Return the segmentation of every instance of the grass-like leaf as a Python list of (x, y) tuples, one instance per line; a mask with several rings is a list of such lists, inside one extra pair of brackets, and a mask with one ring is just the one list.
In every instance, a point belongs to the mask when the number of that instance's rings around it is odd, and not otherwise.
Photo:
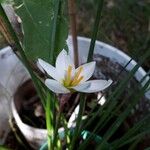
[(88, 62), (91, 61), (92, 61), (93, 57), (94, 49), (97, 36), (100, 22), (101, 14), (103, 6), (104, 0), (99, 0), (97, 3), (97, 9), (96, 13), (97, 11), (95, 22), (93, 28), (93, 32), (92, 33), (90, 46), (89, 51), (88, 58)]
[[(104, 137), (102, 137), (106, 140), (109, 140), (110, 138), (118, 128), (125, 119), (129, 114), (130, 113), (132, 108), (137, 102), (145, 93), (146, 88), (149, 86), (150, 82), (150, 79), (141, 90), (138, 94), (134, 95), (132, 102), (129, 104), (128, 105), (124, 112), (123, 112), (119, 115), (117, 119), (111, 126), (104, 135)], [(104, 144), (104, 142), (103, 142), (96, 148), (99, 149), (103, 148)]]

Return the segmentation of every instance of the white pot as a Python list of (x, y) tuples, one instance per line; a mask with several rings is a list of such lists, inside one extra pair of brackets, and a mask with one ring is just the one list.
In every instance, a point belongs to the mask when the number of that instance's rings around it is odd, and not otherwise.
[(41, 129), (30, 126), (25, 123), (23, 123), (18, 113), (15, 105), (13, 99), (12, 101), (12, 110), (13, 116), (15, 120), (17, 125), (24, 136), (26, 140), (27, 140), (31, 147), (33, 147), (35, 149), (39, 149), (42, 144), (44, 144), (45, 140), (46, 142), (47, 136), (47, 130), (45, 129)]
[(8, 121), (11, 115), (10, 106), (11, 99), (16, 89), (20, 83), (28, 78), (29, 78), (29, 76), (22, 64), (17, 58), (15, 54), (12, 51), (10, 47), (7, 47), (0, 50), (0, 144), (3, 144), (5, 140), (10, 129)]
[[(14, 104), (14, 101), (12, 101), (12, 112), (16, 122), (19, 128), (23, 134), (24, 136), (33, 148), (37, 149), (46, 141), (47, 137), (47, 130), (45, 129), (40, 129), (32, 127), (22, 122), (22, 121), (18, 113)], [(95, 50), (94, 53), (96, 54), (100, 54), (104, 56), (108, 57), (112, 60), (116, 60), (121, 66), (125, 66), (127, 63), (131, 58), (127, 55), (121, 51), (109, 45), (102, 42), (97, 41), (95, 46)], [(80, 60), (80, 64), (86, 62), (89, 48), (90, 44), (90, 39), (85, 38), (81, 37), (78, 37), (79, 51)], [(145, 76), (146, 72), (140, 67), (136, 73), (135, 76), (135, 78), (139, 81)], [(126, 70), (128, 71), (132, 69), (136, 64), (136, 63), (133, 59), (130, 64), (127, 66)], [(70, 51), (68, 52), (71, 54), (73, 53), (72, 49), (71, 38), (69, 35), (68, 42)], [(149, 90), (146, 94), (147, 98), (149, 98), (150, 100), (150, 92)], [(145, 83), (149, 78), (148, 76), (145, 80)]]

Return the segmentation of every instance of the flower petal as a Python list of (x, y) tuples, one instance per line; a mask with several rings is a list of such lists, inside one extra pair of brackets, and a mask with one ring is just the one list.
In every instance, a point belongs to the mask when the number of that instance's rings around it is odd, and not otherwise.
[(41, 70), (40, 66), (41, 67), (45, 70), (47, 74), (53, 78), (58, 81), (61, 81), (62, 77), (61, 79), (61, 75), (60, 77), (59, 75), (55, 67), (54, 67), (48, 63), (41, 59), (38, 59), (39, 70), (40, 68)]
[(57, 81), (55, 80), (50, 79), (46, 79), (45, 81), (45, 85), (52, 91), (55, 93), (70, 93), (70, 91)]
[(72, 66), (72, 69), (75, 70), (74, 67), (75, 69), (73, 61), (70, 56), (69, 56), (65, 50), (62, 50), (59, 54), (56, 60), (56, 68), (60, 76), (64, 78), (66, 73), (66, 71), (67, 71), (69, 66)]
[(86, 82), (83, 84), (88, 83), (86, 84), (90, 83), (90, 86), (86, 87), (88, 88), (80, 89), (80, 92), (91, 93), (92, 93), (104, 90), (105, 89), (109, 86), (111, 85), (112, 81), (113, 80), (107, 80), (109, 81), (105, 80), (91, 80)]
[(36, 63), (37, 66), (42, 73), (45, 73), (45, 71), (41, 65), (40, 66), (39, 59)]
[(83, 70), (80, 75), (83, 76), (83, 80), (82, 78), (81, 83), (87, 81), (93, 74), (95, 69), (95, 65), (96, 63), (94, 60), (93, 62), (87, 63), (78, 67), (76, 70), (77, 73), (81, 66), (83, 69)]
[(84, 82), (84, 83), (78, 85), (71, 88), (77, 91), (81, 91), (82, 93), (82, 91), (87, 89), (87, 87), (88, 89), (91, 83)]

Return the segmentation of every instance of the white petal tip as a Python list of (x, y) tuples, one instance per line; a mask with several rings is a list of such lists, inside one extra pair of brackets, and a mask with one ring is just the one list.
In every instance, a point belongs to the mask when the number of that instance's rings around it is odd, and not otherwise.
[(40, 64), (38, 60), (36, 64), (37, 66), (41, 72), (45, 73), (44, 69), (43, 68)]
[(45, 61), (39, 58), (38, 59), (37, 63), (38, 62), (41, 66)]
[(38, 62), (42, 61), (42, 59), (40, 58), (38, 58)]
[(93, 66), (95, 70), (96, 62), (94, 61), (90, 63), (93, 65)]
[(93, 61), (88, 64), (92, 64), (95, 68), (96, 62), (96, 61)]
[(67, 55), (67, 51), (63, 49), (63, 50), (58, 54)]
[(96, 64), (96, 61), (91, 62), (94, 64)]
[(110, 85), (114, 82), (110, 79), (108, 81), (109, 86)]

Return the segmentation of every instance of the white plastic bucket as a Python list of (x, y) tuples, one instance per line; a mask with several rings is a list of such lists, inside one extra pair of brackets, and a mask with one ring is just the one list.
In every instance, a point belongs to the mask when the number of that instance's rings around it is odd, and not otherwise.
[(8, 121), (11, 115), (11, 109), (10, 105), (12, 97), (18, 86), (20, 84), (28, 78), (29, 78), (29, 75), (21, 63), (16, 56), (12, 51), (10, 47), (7, 47), (0, 50), (0, 144), (3, 144), (5, 140), (10, 129)]
[[(40, 129), (32, 127), (22, 122), (22, 121), (16, 110), (13, 100), (12, 103), (12, 109), (13, 115), (17, 124), (19, 128), (22, 132), (25, 137), (32, 147), (36, 149), (38, 148), (46, 141), (47, 137), (47, 130), (45, 129)], [(109, 45), (102, 42), (97, 41), (95, 46), (95, 50), (94, 53), (96, 54), (100, 54), (104, 56), (108, 57), (112, 60), (118, 61), (117, 62), (124, 67), (131, 58), (127, 55), (121, 51)], [(81, 37), (78, 37), (79, 50), (80, 62), (81, 63), (82, 63), (86, 62), (89, 48), (90, 44), (90, 39)], [(135, 76), (135, 78), (139, 81), (145, 76), (146, 72), (140, 67), (136, 73)], [(129, 65), (128, 65), (126, 69), (129, 70), (131, 70), (136, 64), (136, 63), (133, 59)], [(71, 37), (69, 37), (67, 42), (68, 42), (70, 52), (69, 50), (69, 52), (71, 55), (73, 54), (71, 41)], [(146, 93), (146, 95), (150, 100), (150, 91)], [(148, 76), (145, 80), (145, 83), (149, 78)]]

